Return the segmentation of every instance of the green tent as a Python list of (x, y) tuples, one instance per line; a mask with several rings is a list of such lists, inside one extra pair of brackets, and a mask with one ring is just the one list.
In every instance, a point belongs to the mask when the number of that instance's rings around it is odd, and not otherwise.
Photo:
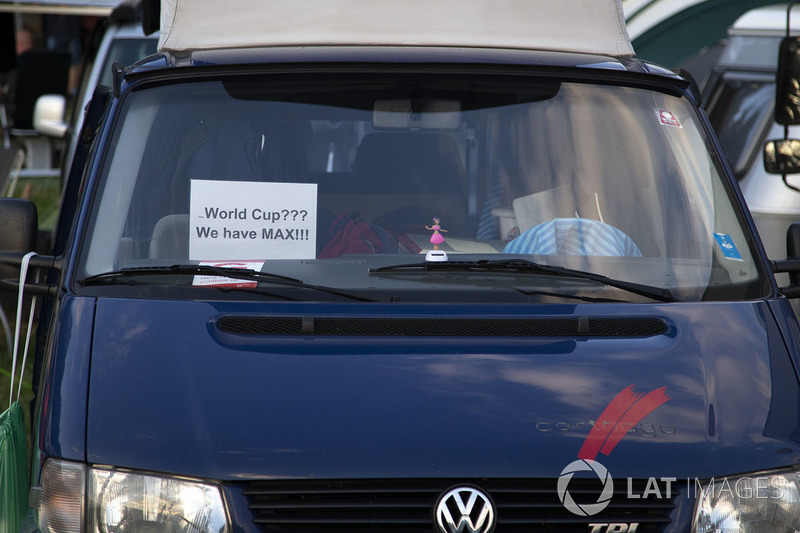
[(12, 353), (12, 366), (10, 376), (9, 408), (0, 415), (0, 533), (19, 533), (22, 520), (26, 513), (29, 488), (29, 471), (26, 428), (24, 414), (19, 400), (35, 310), (35, 298), (31, 301), (27, 332), (20, 366), (18, 387), (14, 401), (14, 387), (17, 369), (20, 339), (21, 316), (23, 308), (23, 294), (30, 260), (36, 252), (30, 252), (23, 257), (21, 264), (17, 304), (16, 323)]
[(23, 517), (27, 510), (28, 486), (28, 472), (27, 443), (24, 416), (20, 402), (15, 400), (7, 410), (0, 414), (0, 533), (17, 533)]

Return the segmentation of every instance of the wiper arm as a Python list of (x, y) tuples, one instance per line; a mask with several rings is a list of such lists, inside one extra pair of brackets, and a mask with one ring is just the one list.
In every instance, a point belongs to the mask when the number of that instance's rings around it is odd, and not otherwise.
[(620, 280), (589, 272), (558, 266), (542, 264), (527, 260), (519, 259), (503, 259), (495, 260), (426, 262), (403, 264), (370, 269), (369, 273), (383, 273), (416, 271), (439, 272), (480, 272), (503, 273), (530, 273), (566, 277), (589, 280), (663, 302), (675, 302), (680, 300), (667, 289), (653, 286)]
[(252, 281), (263, 282), (292, 287), (315, 290), (355, 300), (369, 302), (374, 300), (329, 287), (305, 283), (299, 279), (278, 274), (247, 269), (206, 265), (180, 264), (182, 265), (136, 267), (120, 269), (90, 276), (78, 282), (84, 285), (99, 284), (116, 281), (120, 279), (147, 276), (192, 275), (217, 276)]
[(179, 264), (168, 266), (153, 266), (125, 268), (90, 276), (78, 282), (85, 284), (91, 284), (117, 280), (121, 278), (147, 276), (182, 275), (195, 275), (218, 276), (244, 280), (269, 281), (281, 280), (298, 284), (302, 284), (302, 280), (281, 275), (256, 271), (247, 269), (206, 265)]

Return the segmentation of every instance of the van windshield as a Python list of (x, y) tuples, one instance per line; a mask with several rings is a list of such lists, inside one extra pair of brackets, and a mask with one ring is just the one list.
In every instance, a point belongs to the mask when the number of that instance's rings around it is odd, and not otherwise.
[[(338, 298), (341, 293), (375, 301), (535, 301), (571, 298), (592, 300), (648, 301), (648, 295), (601, 282), (600, 276), (665, 291), (677, 300), (754, 298), (766, 290), (743, 220), (721, 178), (691, 104), (675, 96), (638, 88), (516, 75), (483, 77), (446, 73), (373, 75), (347, 74), (227, 76), (139, 89), (127, 94), (98, 185), (76, 280), (83, 291), (101, 284), (132, 292), (164, 283), (189, 290), (239, 297), (244, 290), (267, 297), (302, 299)], [(255, 279), (230, 281), (193, 268), (159, 268), (175, 266), (233, 267), (266, 274)], [(538, 270), (529, 265), (548, 265), (595, 274), (591, 279)]]

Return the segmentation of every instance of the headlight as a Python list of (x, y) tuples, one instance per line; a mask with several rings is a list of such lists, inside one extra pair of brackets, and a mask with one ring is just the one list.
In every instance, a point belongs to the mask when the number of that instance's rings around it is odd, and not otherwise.
[[(214, 485), (171, 477), (151, 475), (103, 468), (89, 468), (73, 463), (51, 460), (46, 463), (43, 470), (39, 518), (40, 528), (43, 533), (82, 533), (81, 524), (86, 524), (86, 533), (228, 533), (228, 521), (219, 488)], [(84, 486), (87, 492), (84, 498)]]
[(698, 497), (694, 520), (694, 532), (699, 533), (792, 533), (800, 530), (800, 474), (784, 473), (771, 475), (749, 476), (711, 480), (696, 490)]

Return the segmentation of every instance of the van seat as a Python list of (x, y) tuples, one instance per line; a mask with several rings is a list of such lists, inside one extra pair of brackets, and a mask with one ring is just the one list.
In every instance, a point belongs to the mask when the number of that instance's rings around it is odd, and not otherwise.
[(189, 214), (173, 214), (162, 217), (156, 224), (153, 231), (149, 249), (149, 257), (155, 259), (165, 259), (174, 260), (182, 263), (188, 260), (189, 256)]
[[(366, 135), (359, 145), (352, 167), (353, 172), (347, 178), (320, 186), (320, 204), (335, 214), (357, 209), (367, 220), (394, 219), (393, 213), (424, 212), (424, 218), (407, 222), (423, 226), (437, 216), (448, 226), (448, 230), (460, 233), (467, 223), (466, 172), (460, 152), (454, 138), (448, 134), (434, 133), (381, 132)], [(405, 231), (407, 227), (390, 228)]]

